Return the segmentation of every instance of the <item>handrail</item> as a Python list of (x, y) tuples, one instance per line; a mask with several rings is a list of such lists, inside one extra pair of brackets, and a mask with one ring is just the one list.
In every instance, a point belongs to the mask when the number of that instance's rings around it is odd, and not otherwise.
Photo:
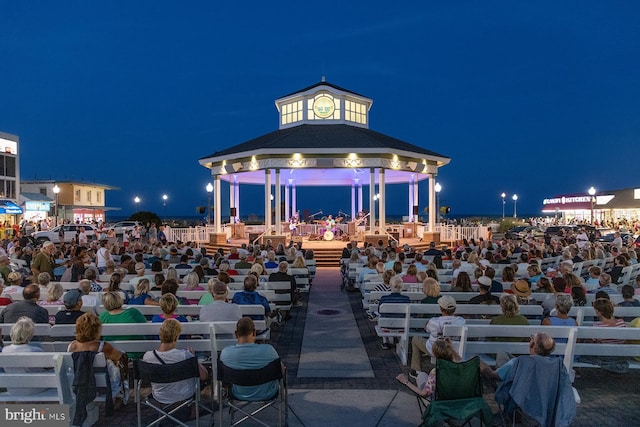
[(386, 230), (382, 230), (382, 231), (388, 238), (389, 239), (395, 241), (398, 245), (399, 243), (399, 241), (392, 235), (387, 231)]
[(269, 231), (275, 227), (272, 225), (267, 228), (266, 228), (264, 232), (257, 236), (251, 243), (253, 245), (255, 245), (258, 240), (263, 237)]

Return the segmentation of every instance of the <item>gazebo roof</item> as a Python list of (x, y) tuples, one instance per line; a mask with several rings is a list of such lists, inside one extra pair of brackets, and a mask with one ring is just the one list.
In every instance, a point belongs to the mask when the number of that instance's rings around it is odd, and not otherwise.
[(230, 157), (239, 155), (276, 154), (289, 154), (293, 152), (310, 153), (348, 153), (352, 152), (363, 153), (382, 153), (399, 154), (399, 152), (411, 153), (413, 156), (434, 158), (440, 158), (444, 165), (449, 162), (450, 158), (426, 149), (369, 129), (344, 124), (328, 125), (313, 125), (305, 124), (272, 132), (218, 152), (213, 153), (200, 159), (201, 163), (214, 163), (221, 160), (226, 160)]
[[(264, 184), (264, 168), (278, 168), (287, 179), (294, 179), (297, 185), (351, 185), (354, 179), (368, 179), (362, 173), (370, 167), (382, 167), (386, 169), (386, 183), (407, 183), (409, 173), (416, 173), (416, 179), (420, 180), (428, 178), (427, 173), (433, 173), (435, 168), (448, 164), (450, 158), (426, 149), (369, 129), (343, 124), (327, 125), (304, 125), (278, 130), (204, 157), (199, 160), (201, 165), (213, 169), (219, 168), (221, 179), (231, 181), (234, 173), (241, 173), (241, 183)], [(344, 159), (352, 155), (359, 159), (352, 163), (352, 167), (347, 165), (336, 165), (333, 159)], [(296, 155), (313, 161), (290, 166), (291, 158)], [(249, 167), (249, 162), (257, 160), (272, 166)], [(400, 159), (400, 166), (396, 168), (385, 166), (385, 164)]]

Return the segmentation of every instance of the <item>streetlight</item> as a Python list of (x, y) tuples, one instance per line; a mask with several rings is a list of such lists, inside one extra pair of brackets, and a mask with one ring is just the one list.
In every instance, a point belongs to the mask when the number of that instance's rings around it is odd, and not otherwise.
[(61, 189), (60, 188), (56, 183), (53, 188), (53, 192), (55, 195), (55, 226), (59, 225), (58, 224), (58, 216), (59, 194)]
[(211, 201), (212, 193), (214, 188), (211, 182), (206, 185), (206, 190), (208, 194), (208, 206), (207, 223), (210, 224), (211, 222)]
[(440, 204), (440, 196), (439, 196), (442, 189), (442, 187), (440, 183), (436, 183), (434, 189), (436, 193), (436, 221), (434, 222), (438, 223), (439, 222), (440, 210), (439, 206)]
[(505, 197), (506, 199), (506, 195), (504, 192), (501, 194), (502, 200), (502, 219), (506, 218), (505, 217), (505, 206), (506, 202)]
[(141, 201), (141, 199), (137, 196), (135, 196), (134, 201), (136, 208), (136, 212), (140, 211), (139, 210), (138, 206)]
[(163, 204), (163, 208), (165, 220), (166, 222), (166, 205), (168, 198), (169, 197), (165, 194), (162, 195)]
[(517, 194), (514, 194), (512, 198), (514, 202), (514, 218), (517, 218), (517, 213), (516, 206), (518, 198)]
[(596, 200), (595, 196), (596, 192), (596, 189), (592, 186), (588, 189), (588, 193), (590, 196), (590, 221), (592, 226), (594, 223), (594, 207)]

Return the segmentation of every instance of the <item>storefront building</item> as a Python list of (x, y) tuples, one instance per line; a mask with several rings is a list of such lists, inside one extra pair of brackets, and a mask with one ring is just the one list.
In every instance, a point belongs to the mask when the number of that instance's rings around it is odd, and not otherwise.
[(19, 143), (19, 137), (11, 134), (0, 132), (0, 223), (5, 223), (14, 224), (19, 221), (19, 217), (23, 212), (17, 203), (20, 197), (18, 184), (20, 179), (19, 157), (18, 153)]
[(597, 190), (593, 196), (587, 193), (558, 195), (543, 200), (542, 212), (547, 215), (554, 216), (565, 221), (597, 222), (599, 224), (606, 222), (616, 222), (621, 220), (634, 221), (640, 219), (640, 188), (629, 188), (625, 189), (601, 192)]
[(105, 206), (105, 191), (110, 190), (115, 190), (119, 188), (102, 184), (68, 181), (42, 180), (38, 181), (22, 181), (20, 190), (29, 197), (23, 197), (27, 212), (25, 215), (40, 218), (46, 208), (47, 199), (49, 204), (48, 216), (53, 219), (55, 225), (64, 221), (86, 223), (105, 221), (105, 211), (119, 210), (119, 208)]

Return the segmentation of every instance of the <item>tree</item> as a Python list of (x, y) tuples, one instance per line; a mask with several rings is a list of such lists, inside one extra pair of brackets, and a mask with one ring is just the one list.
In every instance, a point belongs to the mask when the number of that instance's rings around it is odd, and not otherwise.
[(154, 223), (158, 225), (162, 224), (162, 220), (157, 214), (153, 212), (143, 211), (138, 211), (130, 216), (129, 220), (135, 221), (139, 221), (141, 223), (145, 225), (148, 223)]

